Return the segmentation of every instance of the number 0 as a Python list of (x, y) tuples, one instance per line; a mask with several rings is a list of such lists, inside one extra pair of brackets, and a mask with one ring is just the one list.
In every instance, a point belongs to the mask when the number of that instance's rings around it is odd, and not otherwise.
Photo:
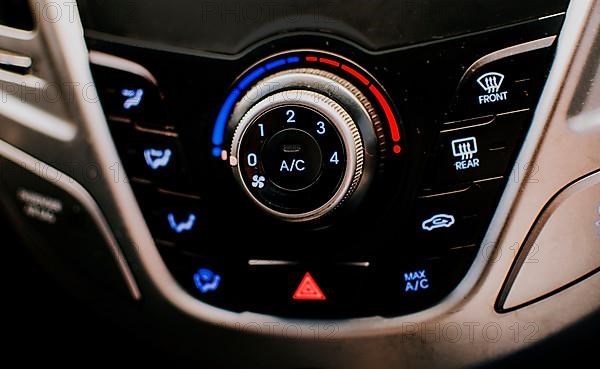
[(257, 164), (257, 155), (253, 153), (251, 153), (247, 155), (247, 162), (248, 166), (253, 167), (255, 167)]

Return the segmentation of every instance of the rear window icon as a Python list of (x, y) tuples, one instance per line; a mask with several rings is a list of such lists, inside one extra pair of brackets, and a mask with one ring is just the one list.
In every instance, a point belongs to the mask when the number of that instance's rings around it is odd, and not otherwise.
[(426, 231), (431, 231), (435, 229), (442, 228), (448, 228), (455, 224), (455, 220), (454, 216), (446, 214), (438, 214), (422, 222), (422, 229)]

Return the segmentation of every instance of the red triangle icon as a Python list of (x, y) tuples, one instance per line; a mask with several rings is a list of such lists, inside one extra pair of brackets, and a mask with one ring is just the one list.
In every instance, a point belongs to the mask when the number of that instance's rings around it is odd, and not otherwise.
[(311, 275), (307, 272), (300, 283), (293, 296), (293, 300), (326, 300), (326, 297), (317, 284)]

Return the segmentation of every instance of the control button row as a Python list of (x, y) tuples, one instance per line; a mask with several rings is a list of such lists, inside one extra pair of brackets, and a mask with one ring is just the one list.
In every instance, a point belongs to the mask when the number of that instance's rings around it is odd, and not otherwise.
[(242, 260), (212, 258), (166, 253), (165, 259), (184, 288), (202, 301), (236, 311), (247, 311), (284, 316), (315, 318), (371, 316), (375, 315), (392, 316), (420, 310), (436, 303), (449, 293), (463, 277), (475, 255), (477, 249), (473, 247), (453, 251), (441, 257), (412, 262), (394, 261), (389, 260), (381, 263), (324, 263), (317, 265), (281, 261), (257, 265), (250, 265)]

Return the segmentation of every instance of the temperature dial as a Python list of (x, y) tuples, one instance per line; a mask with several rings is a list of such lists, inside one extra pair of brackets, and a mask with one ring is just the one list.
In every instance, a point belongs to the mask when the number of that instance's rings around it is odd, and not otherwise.
[(377, 116), (370, 107), (368, 100), (350, 83), (328, 72), (310, 69), (301, 69), (281, 72), (265, 79), (248, 92), (240, 101), (234, 110), (230, 124), (234, 129), (230, 158), (234, 174), (245, 191), (256, 204), (268, 213), (286, 221), (298, 222), (318, 219), (341, 207), (360, 198), (361, 188), (370, 182), (377, 150), (373, 121)]

